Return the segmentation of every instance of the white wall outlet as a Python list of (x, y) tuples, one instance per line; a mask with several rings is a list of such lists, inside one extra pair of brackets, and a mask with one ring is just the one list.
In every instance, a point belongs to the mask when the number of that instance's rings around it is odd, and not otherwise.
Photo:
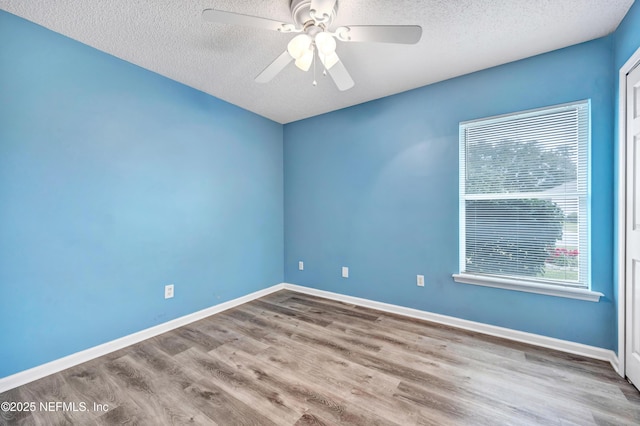
[(349, 276), (349, 268), (343, 266), (342, 269), (342, 277), (344, 278), (348, 278)]
[(424, 279), (424, 275), (417, 275), (417, 286), (425, 287), (424, 286), (425, 284)]
[(174, 296), (174, 284), (170, 284), (165, 286), (165, 291), (164, 295), (165, 299), (173, 298)]
[(303, 261), (299, 261), (298, 264), (298, 268), (300, 271), (304, 270), (304, 265)]

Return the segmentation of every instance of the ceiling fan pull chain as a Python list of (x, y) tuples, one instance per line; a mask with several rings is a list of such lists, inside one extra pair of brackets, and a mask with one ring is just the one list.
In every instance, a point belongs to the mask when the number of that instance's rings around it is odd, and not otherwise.
[[(327, 74), (326, 59), (326, 55), (325, 55), (318, 50), (318, 56), (323, 66), (323, 70), (322, 74), (325, 78)], [(323, 57), (320, 57), (321, 54), (323, 54)]]
[(312, 84), (314, 87), (317, 86), (316, 75), (316, 56), (314, 53), (313, 60), (313, 68), (314, 78)]

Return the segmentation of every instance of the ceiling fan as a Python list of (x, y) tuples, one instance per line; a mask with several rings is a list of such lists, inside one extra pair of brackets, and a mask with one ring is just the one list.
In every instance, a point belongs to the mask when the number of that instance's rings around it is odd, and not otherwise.
[(281, 54), (256, 77), (255, 81), (259, 83), (269, 82), (293, 60), (300, 70), (308, 71), (317, 56), (326, 71), (332, 78), (339, 90), (344, 91), (354, 86), (354, 81), (336, 53), (337, 40), (343, 42), (374, 42), (408, 44), (413, 44), (419, 42), (423, 29), (416, 25), (387, 25), (343, 26), (330, 29), (338, 11), (338, 0), (291, 0), (290, 7), (293, 23), (285, 23), (265, 18), (212, 9), (205, 9), (202, 14), (204, 20), (218, 23), (242, 25), (250, 27), (277, 31), (283, 33), (300, 33), (290, 40), (285, 51)]

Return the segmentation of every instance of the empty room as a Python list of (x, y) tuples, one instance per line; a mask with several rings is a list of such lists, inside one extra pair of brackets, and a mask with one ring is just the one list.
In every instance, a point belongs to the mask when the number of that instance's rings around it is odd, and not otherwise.
[(640, 206), (640, 173), (635, 171), (640, 135), (640, 4), (631, 0), (367, 0), (182, 0), (34, 1), (0, 0), (0, 425), (185, 424), (216, 425), (640, 425)]

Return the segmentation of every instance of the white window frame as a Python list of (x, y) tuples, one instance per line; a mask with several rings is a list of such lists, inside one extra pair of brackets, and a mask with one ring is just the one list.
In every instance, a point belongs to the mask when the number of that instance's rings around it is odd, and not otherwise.
[[(591, 290), (590, 263), (590, 226), (589, 215), (590, 159), (590, 118), (590, 104), (589, 100), (568, 103), (470, 121), (460, 122), (460, 190), (459, 199), (460, 203), (459, 268), (460, 273), (453, 274), (453, 279), (459, 283), (470, 284), (570, 298), (597, 302), (603, 294)], [(505, 122), (570, 110), (576, 110), (580, 108), (586, 108), (587, 112), (588, 130), (586, 147), (581, 147), (584, 151), (582, 157), (586, 167), (586, 187), (580, 202), (582, 210), (586, 216), (585, 222), (587, 229), (582, 238), (586, 238), (586, 243), (589, 250), (580, 257), (582, 275), (587, 274), (583, 278), (582, 283), (578, 285), (574, 282), (565, 282), (533, 278), (495, 275), (464, 272), (466, 265), (466, 249), (465, 245), (466, 229), (466, 209), (465, 178), (466, 129), (491, 124)]]

